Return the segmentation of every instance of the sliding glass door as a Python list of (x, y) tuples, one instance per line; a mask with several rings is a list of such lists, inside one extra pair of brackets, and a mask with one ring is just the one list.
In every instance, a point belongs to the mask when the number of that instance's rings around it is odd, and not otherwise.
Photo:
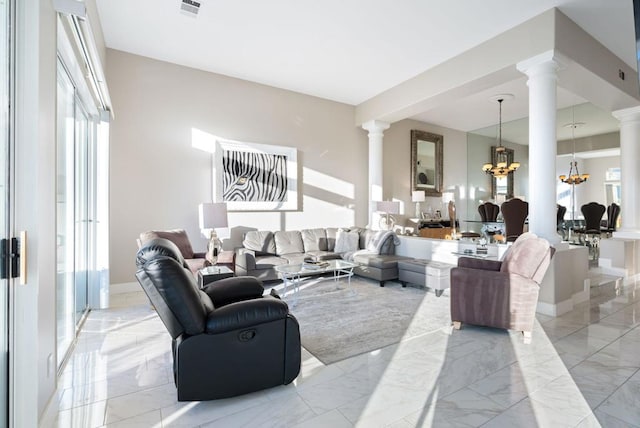
[(96, 163), (97, 119), (88, 112), (78, 94), (78, 90), (62, 60), (59, 60), (57, 74), (57, 205), (57, 336), (57, 356), (58, 366), (63, 364), (83, 320), (89, 308), (91, 290), (98, 287), (96, 273), (96, 249)]
[(57, 181), (56, 186), (57, 222), (57, 269), (56, 288), (57, 338), (57, 356), (58, 366), (62, 363), (67, 352), (75, 337), (75, 260), (75, 212), (74, 208), (75, 190), (74, 172), (75, 166), (74, 156), (75, 148), (75, 100), (74, 87), (67, 73), (62, 64), (58, 62), (57, 83)]

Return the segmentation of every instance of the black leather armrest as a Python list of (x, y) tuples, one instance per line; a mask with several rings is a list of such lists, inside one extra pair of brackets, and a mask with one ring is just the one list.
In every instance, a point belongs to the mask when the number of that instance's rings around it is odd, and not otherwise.
[(458, 267), (464, 267), (466, 268), (477, 269), (495, 271), (499, 271), (501, 267), (502, 263), (501, 261), (481, 259), (468, 257), (460, 257), (458, 260)]
[(251, 299), (258, 298), (262, 296), (264, 292), (264, 288), (261, 281), (254, 277), (233, 277), (215, 281), (205, 286), (203, 290), (211, 299), (215, 307), (220, 307), (235, 302)]
[(206, 257), (206, 252), (194, 252), (193, 257), (191, 258), (197, 259), (201, 259)]
[(220, 308), (214, 310), (207, 316), (205, 331), (208, 334), (216, 334), (246, 328), (260, 324), (286, 318), (289, 312), (287, 304), (279, 299), (269, 296), (265, 296), (261, 298), (232, 303)]

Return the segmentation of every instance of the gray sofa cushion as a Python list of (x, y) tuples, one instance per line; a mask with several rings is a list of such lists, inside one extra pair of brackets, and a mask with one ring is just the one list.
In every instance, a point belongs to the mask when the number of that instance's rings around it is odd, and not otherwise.
[(274, 235), (275, 240), (276, 252), (277, 255), (282, 255), (296, 253), (304, 254), (304, 248), (301, 233), (300, 231), (277, 231)]
[(246, 248), (255, 251), (257, 256), (269, 254), (276, 254), (276, 247), (272, 231), (249, 231), (245, 236), (243, 243), (244, 248)]
[(325, 231), (326, 231), (327, 245), (326, 251), (328, 251), (333, 252), (335, 248), (335, 244), (338, 230), (345, 230), (347, 229), (337, 228), (326, 228)]
[(256, 262), (255, 267), (256, 270), (268, 269), (272, 269), (276, 266), (288, 264), (288, 260), (274, 255), (275, 256), (263, 256), (256, 258)]
[(318, 251), (327, 251), (327, 238), (325, 230), (326, 229), (320, 228), (316, 229), (306, 229), (301, 231), (302, 238), (305, 252)]
[(302, 264), (305, 258), (305, 254), (299, 253), (289, 253), (291, 254), (282, 255), (281, 258), (286, 259), (290, 265), (297, 265)]

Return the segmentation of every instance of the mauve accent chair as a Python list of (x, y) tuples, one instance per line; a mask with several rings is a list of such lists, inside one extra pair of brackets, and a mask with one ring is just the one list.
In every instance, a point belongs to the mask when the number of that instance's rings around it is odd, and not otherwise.
[(533, 329), (540, 284), (549, 266), (554, 249), (550, 247), (549, 242), (531, 233), (524, 233), (513, 243), (505, 255), (503, 261), (499, 261), (462, 257), (458, 258), (458, 266), (450, 270), (450, 303), (451, 317), (455, 329), (460, 329), (462, 323), (522, 331), (524, 336), (524, 343), (530, 343)]
[(197, 401), (227, 398), (292, 382), (300, 372), (301, 352), (299, 325), (284, 301), (272, 296), (263, 296), (264, 290), (262, 282), (253, 277), (235, 277), (218, 280), (199, 290), (193, 276), (186, 267), (178, 246), (166, 239), (159, 238), (148, 241), (138, 252), (136, 277), (165, 325), (172, 339), (173, 372), (179, 401)]
[(507, 242), (514, 242), (524, 231), (524, 227), (528, 214), (528, 202), (522, 200), (518, 198), (513, 198), (501, 204), (501, 209), (505, 225)]
[(161, 238), (169, 240), (177, 246), (189, 269), (195, 276), (199, 270), (211, 264), (205, 258), (206, 252), (194, 252), (188, 236), (185, 230), (181, 229), (174, 229), (172, 230), (153, 230), (141, 233), (138, 242), (138, 248), (142, 247), (145, 243), (153, 239)]

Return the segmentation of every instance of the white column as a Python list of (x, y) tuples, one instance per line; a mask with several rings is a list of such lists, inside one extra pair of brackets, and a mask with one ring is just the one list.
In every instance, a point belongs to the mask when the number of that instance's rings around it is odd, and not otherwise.
[(529, 100), (529, 230), (546, 239), (553, 245), (557, 245), (561, 240), (556, 230), (556, 157), (557, 153), (556, 120), (557, 101), (556, 100), (557, 74), (560, 64), (554, 56), (553, 50), (517, 64), (517, 69), (528, 76)]
[(375, 210), (375, 201), (383, 201), (383, 132), (390, 127), (390, 123), (374, 120), (362, 124), (362, 128), (368, 131), (369, 144), (368, 183), (369, 190), (368, 199), (368, 226), (372, 228), (373, 213)]
[(621, 208), (620, 215), (622, 223), (621, 228), (615, 233), (613, 237), (640, 239), (640, 199), (639, 195), (640, 189), (640, 106), (627, 109), (619, 110), (612, 113), (620, 122), (620, 156), (621, 178)]

